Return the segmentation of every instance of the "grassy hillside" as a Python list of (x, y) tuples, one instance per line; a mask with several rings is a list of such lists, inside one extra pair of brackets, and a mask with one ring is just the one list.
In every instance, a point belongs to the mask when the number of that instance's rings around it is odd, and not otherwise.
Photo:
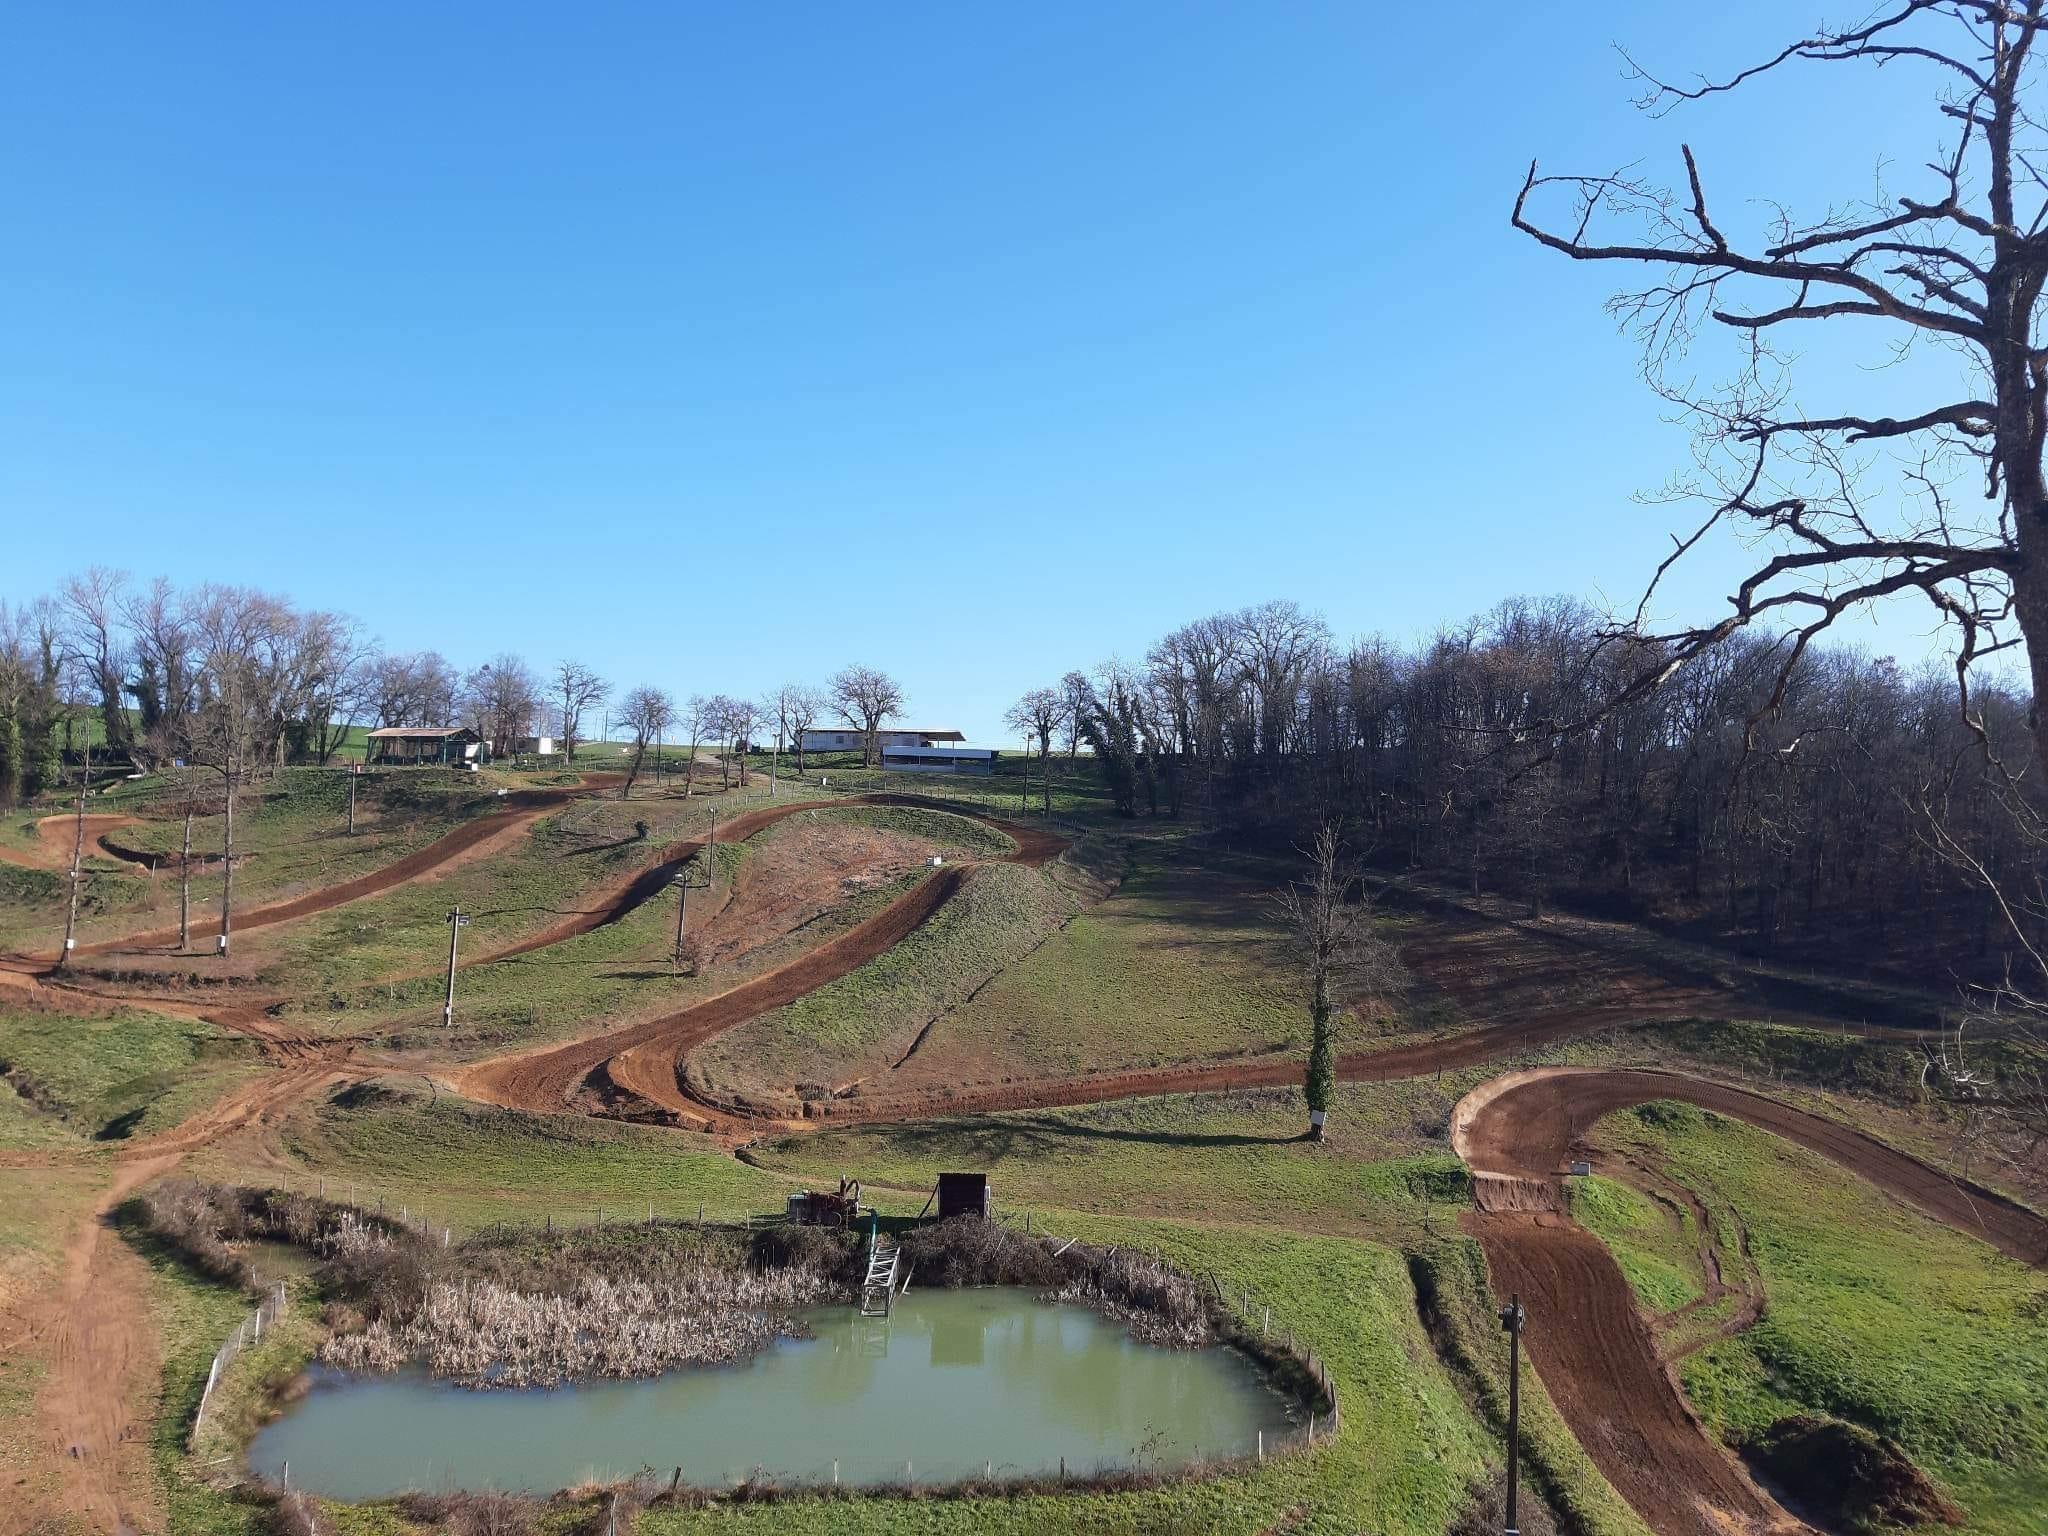
[(2033, 1534), (2048, 1528), (2048, 1278), (1881, 1196), (1834, 1165), (1776, 1138), (1686, 1106), (1653, 1105), (1603, 1121), (1601, 1140), (1652, 1159), (1711, 1205), (1739, 1216), (1769, 1300), (1763, 1317), (1746, 1331), (1703, 1348), (1682, 1366), (1684, 1386), (1711, 1426), (1736, 1443), (1757, 1437), (1779, 1419), (1797, 1412), (1827, 1413), (1893, 1437), (1948, 1486), (1978, 1529)]

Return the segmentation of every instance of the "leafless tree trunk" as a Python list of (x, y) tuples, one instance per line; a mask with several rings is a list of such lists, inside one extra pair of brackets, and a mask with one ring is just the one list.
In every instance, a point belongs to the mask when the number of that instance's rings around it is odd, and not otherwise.
[(238, 768), (231, 766), (224, 773), (221, 913), (218, 950), (223, 959), (229, 954), (231, 934), (232, 890), (234, 867), (234, 824), (239, 772)]
[[(1646, 378), (1695, 425), (1700, 481), (1680, 488), (1701, 506), (1650, 579), (1634, 614), (1608, 633), (1647, 662), (1619, 693), (1624, 701), (1644, 695), (1751, 623), (1784, 628), (1774, 686), (1748, 718), (1750, 733), (1780, 710), (1810, 644), (1841, 620), (1893, 595), (1919, 596), (1954, 636), (1956, 704), (2024, 839), (2048, 836), (2030, 765), (2001, 757), (1979, 701), (1977, 664), (2023, 647), (2032, 680), (2031, 758), (2048, 762), (2048, 551), (2048, 347), (2042, 298), (2048, 283), (2048, 133), (2031, 107), (2048, 0), (1898, 0), (1853, 25), (1800, 35), (1733, 75), (1676, 86), (1629, 60), (1645, 88), (1638, 104), (1657, 116), (1801, 66), (1850, 67), (1918, 83), (1948, 140), (1928, 166), (1924, 191), (1880, 201), (1841, 196), (1803, 222), (1772, 198), (1710, 199), (1700, 157), (1682, 145), (1683, 186), (1667, 189), (1630, 174), (1542, 175), (1533, 163), (1512, 208), (1513, 227), (1570, 259), (1649, 269), (1653, 275), (1609, 304), (1642, 341)], [(1777, 337), (1847, 349), (1834, 375), (1852, 380), (1922, 344), (1947, 349), (1962, 366), (1929, 378), (1963, 377), (1902, 413), (1854, 405), (1813, 412), (1797, 406), (1799, 353), (1778, 350)], [(1718, 621), (1658, 632), (1648, 616), (1664, 574), (1717, 530), (1731, 530), (1765, 550)], [(2048, 1016), (2048, 961), (2027, 940), (2048, 912), (2034, 892), (2005, 887), (1980, 863), (2034, 968), (2008, 1001)], [(1689, 350), (1704, 332), (1732, 338), (1725, 383), (1701, 389)], [(1763, 228), (1750, 227), (1749, 207), (1771, 210)], [(1961, 849), (1936, 821), (1935, 846)]]
[(858, 727), (863, 732), (863, 767), (873, 767), (879, 764), (879, 735), (883, 722), (904, 710), (905, 699), (902, 689), (891, 677), (874, 668), (854, 664), (843, 669), (832, 678), (829, 685), (832, 701), (849, 724)]
[(190, 878), (192, 835), (194, 811), (189, 792), (183, 820), (183, 836), (180, 861), (179, 947), (181, 953), (189, 949), (190, 937)]
[(90, 781), (91, 761), (90, 740), (86, 745), (75, 817), (74, 846), (69, 868), (67, 914), (63, 947), (59, 959), (60, 967), (69, 964), (75, 945), (75, 928), (80, 889), (84, 877), (82, 866), (87, 796)]

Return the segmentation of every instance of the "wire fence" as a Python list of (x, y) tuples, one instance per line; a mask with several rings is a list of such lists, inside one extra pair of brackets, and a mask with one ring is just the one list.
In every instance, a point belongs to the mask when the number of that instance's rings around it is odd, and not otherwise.
[(274, 1327), (286, 1305), (285, 1282), (279, 1281), (265, 1293), (260, 1303), (226, 1338), (213, 1358), (206, 1383), (192, 1425), (188, 1446), (196, 1445), (212, 1398), (226, 1369), (244, 1349), (260, 1342), (266, 1328)]

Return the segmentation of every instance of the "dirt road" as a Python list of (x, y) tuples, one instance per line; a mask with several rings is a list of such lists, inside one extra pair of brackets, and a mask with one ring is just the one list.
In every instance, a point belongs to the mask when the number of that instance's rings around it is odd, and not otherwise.
[(1496, 1295), (1520, 1295), (1533, 1320), (1526, 1343), (1546, 1388), (1603, 1475), (1660, 1536), (1724, 1536), (1725, 1531), (1789, 1531), (1805, 1529), (1753, 1484), (1738, 1462), (1699, 1423), (1667, 1367), (1622, 1272), (1604, 1245), (1566, 1216), (1562, 1180), (1577, 1139), (1606, 1113), (1653, 1100), (1679, 1100), (1742, 1120), (1826, 1156), (1895, 1198), (2034, 1265), (2048, 1265), (2048, 1220), (1979, 1186), (1958, 1180), (1846, 1126), (1729, 1085), (1662, 1071), (1553, 1068), (1507, 1074), (1465, 1096), (1452, 1116), (1452, 1144), (1474, 1174), (1477, 1206), (1466, 1227), (1482, 1243)]
[(1618, 1109), (1662, 1099), (1682, 1101), (1738, 1119), (1825, 1156), (1892, 1197), (2036, 1267), (2048, 1267), (2048, 1218), (1974, 1183), (1952, 1176), (1853, 1128), (1728, 1084), (1663, 1071), (1550, 1068), (1512, 1074), (1474, 1091), (1456, 1108), (1452, 1130), (1454, 1147), (1474, 1171), (1510, 1181), (1526, 1196), (1550, 1197), (1548, 1208), (1561, 1208), (1561, 1183), (1573, 1142), (1599, 1118)]

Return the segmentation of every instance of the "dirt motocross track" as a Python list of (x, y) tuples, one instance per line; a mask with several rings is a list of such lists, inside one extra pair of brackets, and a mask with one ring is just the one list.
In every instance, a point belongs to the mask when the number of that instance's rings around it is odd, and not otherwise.
[[(459, 826), (424, 848), (354, 879), (318, 889), (292, 899), (234, 911), (233, 928), (239, 931), (264, 928), (323, 912), (437, 874), (466, 860), (481, 857), (504, 845), (548, 813), (574, 798), (601, 792), (620, 776), (591, 774), (579, 786), (519, 791), (502, 796), (503, 804)], [(165, 928), (79, 946), (80, 955), (99, 955), (172, 946), (178, 942), (177, 928)]]
[(1957, 1180), (1853, 1129), (1739, 1088), (1669, 1072), (1558, 1068), (1512, 1073), (1467, 1094), (1452, 1116), (1452, 1143), (1473, 1173), (1477, 1207), (1466, 1227), (1482, 1243), (1496, 1296), (1519, 1295), (1531, 1315), (1526, 1345), (1549, 1393), (1604, 1476), (1654, 1530), (1669, 1536), (1806, 1530), (1760, 1489), (1700, 1424), (1664, 1362), (1623, 1274), (1605, 1246), (1566, 1215), (1562, 1177), (1580, 1134), (1609, 1112), (1654, 1100), (1678, 1100), (1744, 1121), (1829, 1158), (1891, 1196), (2037, 1267), (2048, 1266), (2048, 1219), (1975, 1184)]
[[(714, 1118), (684, 1096), (678, 1084), (680, 1059), (688, 1050), (758, 1015), (798, 999), (889, 950), (924, 923), (958, 892), (974, 866), (955, 864), (923, 880), (868, 919), (787, 964), (700, 1003), (629, 1029), (476, 1064), (453, 1075), (458, 1092), (506, 1107), (558, 1114), (601, 1067), (610, 1086), (694, 1123), (707, 1124)], [(575, 918), (570, 932), (582, 932), (623, 915), (664, 888), (674, 869), (703, 845), (692, 841), (666, 850), (662, 863), (617, 889), (612, 900)], [(763, 810), (735, 820), (720, 834), (737, 840), (797, 812), (856, 803), (946, 809), (914, 797), (880, 795), (799, 803)], [(1045, 830), (952, 810), (1001, 831), (1017, 845), (1004, 861), (1043, 866), (1067, 847), (1067, 840)], [(501, 959), (539, 947), (529, 942), (491, 957)]]

